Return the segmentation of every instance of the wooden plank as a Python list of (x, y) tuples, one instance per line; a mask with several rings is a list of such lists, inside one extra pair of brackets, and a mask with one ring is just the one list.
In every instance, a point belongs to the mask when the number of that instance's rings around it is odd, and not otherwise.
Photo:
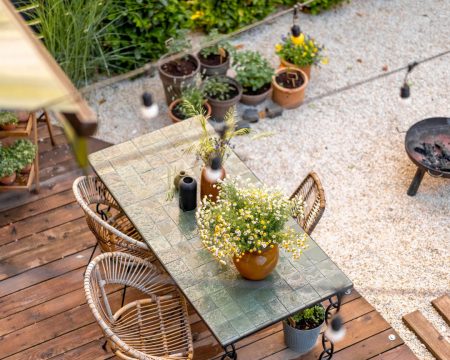
[(423, 315), (420, 311), (417, 310), (413, 312), (403, 316), (402, 318), (404, 322), (409, 329), (414, 332), (432, 354), (439, 360), (446, 360), (450, 359), (450, 344)]
[(395, 348), (377, 356), (371, 359), (376, 360), (418, 360), (418, 359), (410, 349), (407, 345), (402, 345)]
[(107, 347), (107, 351), (103, 350), (102, 346), (104, 342), (103, 337), (102, 339), (93, 341), (82, 346), (81, 346), (52, 358), (52, 360), (77, 360), (81, 359), (96, 360), (102, 360), (109, 359), (114, 357), (109, 347)]
[(30, 217), (8, 225), (4, 226), (0, 229), (0, 245), (3, 245), (13, 241), (16, 241), (27, 236), (44, 231), (45, 230), (75, 220), (84, 216), (84, 214), (78, 203), (74, 202), (35, 216)]
[[(346, 360), (350, 359), (355, 360), (366, 360), (402, 345), (404, 342), (393, 329), (388, 329), (353, 345), (335, 353), (332, 359), (339, 360)], [(390, 341), (389, 337), (391, 335), (395, 335), (395, 339)]]
[(450, 298), (448, 294), (444, 294), (438, 298), (433, 300), (432, 303), (433, 306), (436, 310), (446, 322), (450, 327)]

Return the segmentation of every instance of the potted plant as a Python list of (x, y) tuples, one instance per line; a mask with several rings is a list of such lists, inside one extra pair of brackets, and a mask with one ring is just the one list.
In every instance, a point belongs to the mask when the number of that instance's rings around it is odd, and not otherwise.
[[(171, 119), (174, 123), (190, 118), (192, 114), (192, 107), (193, 107), (196, 113), (200, 113), (206, 116), (210, 116), (211, 112), (211, 107), (205, 99), (202, 90), (197, 87), (191, 86), (182, 89), (180, 98), (172, 102), (169, 107), (169, 115)], [(188, 106), (189, 103), (191, 106)]]
[(193, 116), (197, 114), (202, 128), (202, 134), (199, 140), (186, 150), (188, 152), (195, 153), (198, 159), (203, 160), (203, 166), (201, 171), (200, 192), (201, 200), (206, 196), (215, 201), (218, 194), (218, 190), (215, 184), (218, 180), (224, 179), (226, 175), (224, 164), (230, 153), (231, 149), (231, 140), (236, 136), (248, 134), (250, 130), (246, 128), (236, 129), (237, 126), (234, 111), (230, 110), (225, 116), (224, 125), (220, 131), (220, 136), (210, 135), (207, 128), (207, 117), (199, 113), (195, 114), (195, 109), (188, 103), (187, 107), (191, 106)]
[(242, 51), (244, 52), (239, 52), (234, 56), (233, 67), (236, 72), (236, 80), (243, 86), (243, 93), (241, 99), (242, 103), (250, 105), (256, 105), (264, 101), (268, 97), (270, 96), (272, 89), (271, 82), (274, 71), (269, 63), (259, 52), (253, 51)]
[(305, 247), (306, 239), (306, 233), (297, 233), (291, 228), (285, 226), (293, 213), (299, 216), (303, 213), (303, 207), (294, 204), (280, 191), (254, 185), (246, 186), (239, 185), (237, 180), (227, 178), (218, 185), (220, 189), (217, 202), (213, 202), (206, 197), (196, 215), (200, 238), (204, 246), (223, 264), (231, 257), (239, 273), (245, 278), (251, 280), (261, 280), (267, 277), (277, 265), (279, 254), (279, 246), (291, 253), (294, 258), (298, 258)]
[(288, 109), (292, 109), (300, 106), (304, 99), (305, 90), (308, 83), (308, 77), (303, 71), (297, 68), (282, 68), (277, 70), (272, 79), (273, 92), (272, 99), (281, 106)]
[(294, 25), (291, 30), (291, 33), (282, 37), (282, 42), (277, 44), (275, 48), (276, 52), (280, 59), (280, 67), (285, 67), (298, 68), (305, 72), (309, 80), (311, 76), (311, 69), (312, 65), (326, 64), (328, 60), (323, 54), (324, 47), (316, 43), (314, 39), (301, 32), (298, 25)]
[(211, 107), (211, 117), (215, 120), (219, 122), (223, 121), (227, 112), (238, 103), (242, 95), (242, 87), (235, 79), (225, 76), (213, 76), (208, 78), (207, 78), (203, 84), (203, 92)]
[(230, 65), (230, 58), (232, 53), (234, 49), (230, 43), (226, 41), (222, 40), (218, 40), (219, 36), (217, 29), (213, 29), (206, 38), (206, 42), (217, 41), (214, 45), (209, 46), (205, 47), (198, 52), (197, 56), (200, 62), (201, 66), (201, 74), (205, 76), (222, 75), (226, 75), (228, 69)]
[(2, 111), (4, 112), (0, 112), (0, 127), (1, 129), (6, 131), (13, 130), (15, 129), (18, 123), (18, 121), (17, 117), (14, 113), (6, 111)]
[(18, 139), (10, 148), (11, 152), (16, 161), (17, 167), (21, 174), (27, 174), (30, 172), (32, 164), (36, 156), (36, 146), (30, 140), (26, 139)]
[(180, 30), (179, 36), (167, 43), (168, 54), (162, 58), (158, 69), (159, 75), (164, 87), (165, 96), (167, 105), (177, 99), (181, 96), (181, 88), (194, 85), (195, 83), (196, 77), (200, 70), (200, 64), (196, 56), (188, 54), (183, 56), (175, 55), (192, 47), (187, 37), (187, 32), (183, 30)]
[(16, 176), (17, 164), (15, 160), (11, 155), (9, 149), (0, 148), (0, 184), (5, 185), (10, 185), (14, 183)]
[(284, 336), (286, 345), (292, 350), (299, 353), (305, 353), (311, 350), (315, 345), (320, 334), (321, 328), (325, 320), (325, 308), (321, 305), (314, 305), (295, 314), (283, 322)]

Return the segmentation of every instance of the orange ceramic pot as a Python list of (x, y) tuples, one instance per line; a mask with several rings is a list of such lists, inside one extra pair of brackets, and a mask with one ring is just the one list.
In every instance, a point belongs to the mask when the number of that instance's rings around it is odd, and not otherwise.
[[(168, 110), (169, 114), (169, 116), (171, 119), (173, 123), (177, 123), (181, 121), (183, 121), (184, 120), (179, 118), (173, 113), (173, 109), (181, 102), (181, 99), (177, 99), (171, 103)], [(205, 102), (203, 106), (206, 111), (206, 112), (205, 116), (208, 117), (211, 115), (211, 106), (207, 103), (209, 102)]]
[(280, 57), (280, 64), (279, 68), (285, 68), (287, 67), (300, 69), (301, 70), (307, 75), (309, 81), (311, 78), (311, 71), (312, 67), (311, 65), (305, 66), (298, 66), (291, 63), (285, 60)]
[(233, 258), (233, 261), (237, 269), (241, 275), (245, 278), (249, 280), (262, 280), (266, 278), (275, 268), (277, 264), (279, 257), (279, 250), (277, 245), (273, 246), (275, 247), (263, 250), (261, 254), (255, 253), (246, 252), (238, 261), (236, 257)]
[[(275, 75), (273, 77), (272, 83), (273, 87), (272, 100), (279, 105), (284, 108), (288, 109), (292, 109), (296, 108), (302, 104), (304, 99), (305, 94), (305, 90), (307, 86), (308, 82), (308, 78), (306, 74), (301, 70), (297, 68), (282, 68), (277, 70)], [(287, 88), (280, 85), (276, 80), (278, 75), (284, 73), (290, 73), (292, 72), (297, 73), (297, 75), (302, 77), (303, 83), (300, 87), (292, 88)]]
[(14, 173), (8, 176), (5, 176), (0, 178), (0, 184), (5, 185), (12, 185), (16, 179), (16, 173)]

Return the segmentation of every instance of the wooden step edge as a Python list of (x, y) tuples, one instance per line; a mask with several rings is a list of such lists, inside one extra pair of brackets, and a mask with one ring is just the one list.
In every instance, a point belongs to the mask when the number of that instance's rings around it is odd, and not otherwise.
[(450, 327), (450, 297), (447, 293), (431, 301), (432, 305), (439, 314), (445, 321)]

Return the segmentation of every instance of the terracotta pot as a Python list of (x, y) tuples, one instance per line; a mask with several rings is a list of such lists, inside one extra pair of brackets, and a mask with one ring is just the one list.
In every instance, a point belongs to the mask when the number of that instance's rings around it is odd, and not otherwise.
[(16, 173), (13, 173), (13, 174), (9, 176), (5, 176), (0, 178), (0, 184), (5, 185), (12, 185), (16, 179)]
[(308, 80), (312, 79), (311, 78), (311, 71), (312, 67), (311, 65), (305, 66), (298, 66), (289, 62), (285, 60), (280, 57), (280, 64), (279, 68), (287, 68), (285, 67), (296, 68), (301, 70), (308, 76)]
[(200, 67), (200, 72), (202, 76), (210, 76), (221, 75), (225, 76), (230, 66), (230, 56), (228, 52), (226, 52), (227, 56), (224, 62), (220, 64), (216, 65), (210, 65), (203, 62), (202, 61), (202, 57), (199, 52), (198, 54), (197, 52), (197, 58), (199, 59), (201, 68)]
[(242, 96), (243, 88), (235, 79), (226, 76), (220, 78), (225, 78), (227, 82), (228, 82), (234, 86), (238, 89), (238, 94), (233, 98), (225, 101), (214, 99), (210, 97), (206, 97), (211, 107), (211, 117), (215, 120), (219, 122), (223, 121), (226, 113), (234, 106), (238, 103)]
[(275, 268), (277, 264), (279, 256), (279, 252), (278, 245), (273, 246), (275, 247), (263, 250), (261, 254), (255, 253), (246, 252), (238, 261), (234, 256), (233, 261), (237, 269), (241, 275), (245, 278), (249, 280), (262, 280), (266, 278)]
[(17, 117), (19, 122), (27, 122), (29, 118), (30, 113), (25, 111), (17, 111), (16, 114)]
[(27, 165), (19, 172), (22, 174), (29, 174), (31, 170), (32, 164), (33, 163), (31, 163)]
[[(177, 99), (171, 103), (168, 110), (169, 112), (169, 116), (174, 124), (184, 120), (188, 120), (186, 119), (181, 119), (176, 116), (173, 112), (173, 110), (177, 104), (181, 103), (181, 99)], [(206, 108), (206, 115), (204, 116), (210, 116), (211, 114), (211, 106), (207, 103), (209, 102), (205, 102), (203, 106)]]
[(244, 104), (254, 106), (259, 104), (265, 101), (266, 99), (271, 97), (272, 93), (272, 84), (269, 89), (263, 93), (256, 95), (247, 95), (243, 93), (240, 101)]
[[(304, 99), (305, 91), (306, 87), (308, 83), (308, 78), (302, 70), (294, 68), (282, 68), (278, 69), (272, 79), (273, 93), (272, 97), (273, 101), (277, 103), (284, 108), (289, 109), (296, 108), (301, 105)], [(288, 71), (292, 71), (296, 72), (301, 75), (304, 81), (300, 87), (291, 89), (283, 87), (276, 82), (277, 75)]]
[(9, 131), (14, 130), (17, 126), (17, 124), (10, 123), (12, 124), (4, 124), (0, 126), (2, 130)]
[[(201, 201), (206, 196), (212, 200), (214, 203), (217, 199), (218, 194), (219, 196), (219, 192), (218, 188), (212, 185), (216, 185), (218, 181), (210, 181), (206, 173), (208, 171), (207, 170), (206, 166), (203, 166), (201, 174), (200, 193), (200, 197)], [(226, 177), (226, 172), (224, 168), (222, 166), (221, 173), (219, 179), (222, 180)]]
[(196, 56), (192, 55), (188, 55), (189, 59), (196, 64), (196, 67), (192, 73), (188, 75), (180, 76), (176, 76), (169, 73), (163, 69), (164, 61), (158, 66), (158, 70), (160, 78), (163, 84), (166, 100), (166, 104), (169, 105), (173, 101), (177, 99), (181, 96), (181, 88), (195, 85), (195, 79), (200, 70), (200, 63)]

